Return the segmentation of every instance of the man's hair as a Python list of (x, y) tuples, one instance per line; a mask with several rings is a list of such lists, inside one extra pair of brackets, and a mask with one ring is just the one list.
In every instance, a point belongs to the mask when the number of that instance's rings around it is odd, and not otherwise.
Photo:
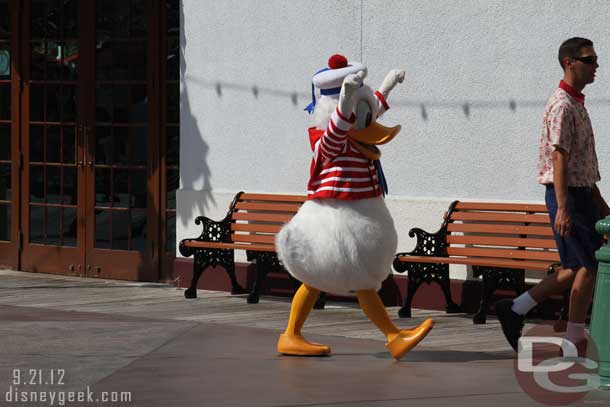
[(581, 52), (581, 48), (592, 47), (593, 43), (591, 40), (579, 37), (573, 37), (563, 42), (559, 48), (558, 57), (561, 67), (565, 70), (563, 59), (567, 57), (574, 58), (579, 57)]

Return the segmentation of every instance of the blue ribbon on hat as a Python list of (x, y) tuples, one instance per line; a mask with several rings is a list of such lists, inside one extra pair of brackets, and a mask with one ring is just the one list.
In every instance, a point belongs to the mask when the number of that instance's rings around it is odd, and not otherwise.
[(380, 160), (374, 160), (374, 164), (378, 177), (378, 179), (381, 185), (384, 198), (387, 195), (388, 191), (388, 187), (386, 179), (381, 165)]
[[(311, 90), (312, 94), (312, 101), (304, 110), (308, 111), (309, 114), (312, 114), (314, 110), (316, 103), (315, 92), (315, 88), (312, 80)], [(321, 69), (314, 74), (314, 76), (320, 73), (331, 69), (327, 67)]]
[[(312, 80), (311, 90), (312, 94), (312, 101), (304, 110), (308, 111), (309, 114), (312, 114), (314, 111), (316, 103), (315, 91), (315, 87)], [(340, 93), (342, 87), (335, 87), (337, 88), (323, 89), (320, 90), (321, 95), (332, 95)], [(316, 72), (314, 76), (322, 72), (330, 70), (330, 68), (326, 67)]]

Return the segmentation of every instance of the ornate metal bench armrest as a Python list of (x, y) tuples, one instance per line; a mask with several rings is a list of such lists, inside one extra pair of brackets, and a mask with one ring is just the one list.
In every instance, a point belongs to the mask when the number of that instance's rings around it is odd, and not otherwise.
[(397, 253), (393, 265), (394, 269), (398, 272), (403, 273), (409, 268), (408, 262), (402, 261), (399, 258), (403, 256), (446, 256), (446, 232), (445, 228), (441, 228), (440, 230), (433, 234), (430, 233), (418, 228), (414, 228), (409, 231), (410, 238), (417, 237), (416, 247), (410, 252)]
[(438, 231), (434, 233), (428, 232), (420, 228), (412, 228), (409, 232), (409, 238), (417, 237), (415, 248), (410, 252), (404, 252), (396, 254), (395, 264), (399, 262), (398, 258), (401, 256), (447, 256), (447, 243), (446, 238), (447, 232), (447, 228), (449, 221), (449, 217), (458, 201), (453, 201), (443, 216), (443, 221)]
[(412, 228), (409, 232), (409, 237), (416, 237), (416, 247), (410, 252), (401, 254), (401, 255), (424, 256), (447, 256), (446, 245), (447, 247), (446, 238), (446, 228), (442, 228), (433, 234), (419, 228)]
[(416, 247), (410, 252), (405, 252), (397, 253), (393, 265), (394, 269), (398, 272), (403, 273), (409, 268), (408, 262), (402, 261), (399, 258), (403, 256), (435, 256), (442, 257), (447, 256), (447, 243), (446, 239), (447, 233), (447, 228), (450, 221), (450, 215), (454, 208), (458, 203), (458, 201), (453, 201), (443, 216), (443, 221), (438, 231), (434, 233), (428, 232), (420, 228), (412, 228), (409, 232), (409, 237), (416, 237)]
[(194, 220), (197, 225), (202, 225), (202, 232), (200, 236), (196, 238), (182, 239), (179, 245), (179, 251), (183, 256), (188, 257), (194, 254), (196, 248), (186, 246), (186, 243), (193, 241), (204, 242), (231, 242), (231, 217), (235, 209), (236, 203), (239, 197), (244, 192), (239, 192), (235, 197), (231, 204), (228, 212), (224, 219), (220, 221), (216, 221), (204, 216), (199, 216)]

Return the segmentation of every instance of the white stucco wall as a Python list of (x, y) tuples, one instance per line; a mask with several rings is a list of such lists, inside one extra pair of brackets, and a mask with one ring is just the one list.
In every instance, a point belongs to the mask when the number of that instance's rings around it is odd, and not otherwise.
[(607, 136), (610, 132), (609, 97), (610, 72), (606, 67), (610, 46), (607, 28), (610, 5), (607, 1), (504, 1), (494, 0), (466, 1), (332, 0), (299, 2), (276, 0), (229, 0), (221, 1), (183, 0), (181, 127), (181, 189), (178, 193), (177, 240), (199, 233), (192, 220), (199, 214), (222, 218), (234, 193), (240, 190), (285, 193), (304, 193), (308, 176), (310, 152), (306, 130), (311, 120), (303, 109), (309, 102), (311, 76), (334, 53), (342, 53), (352, 60), (360, 60), (369, 67), (368, 83), (376, 87), (389, 69), (399, 67), (407, 70), (407, 79), (389, 98), (391, 109), (382, 120), (388, 124), (400, 123), (404, 128), (397, 138), (383, 149), (383, 162), (390, 189), (388, 201), (399, 230), (401, 251), (410, 249), (414, 243), (407, 236), (408, 229), (415, 226), (435, 230), (451, 199), (477, 199), (542, 201), (542, 191), (535, 181), (538, 142), (544, 105), (563, 74), (555, 56), (560, 43), (573, 35), (591, 38), (601, 59), (596, 82), (585, 89), (587, 105), (595, 129), (602, 176), (601, 191), (610, 194)]

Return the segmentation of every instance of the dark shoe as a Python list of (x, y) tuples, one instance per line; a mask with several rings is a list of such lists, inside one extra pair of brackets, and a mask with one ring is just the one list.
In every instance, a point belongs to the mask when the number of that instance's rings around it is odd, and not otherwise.
[(515, 313), (512, 309), (513, 301), (508, 299), (498, 301), (495, 305), (496, 314), (501, 324), (504, 335), (513, 349), (517, 352), (518, 350), (518, 341), (521, 336), (524, 323), (524, 317)]
[(554, 332), (566, 332), (567, 330), (567, 320), (559, 319), (554, 323), (553, 328)]

